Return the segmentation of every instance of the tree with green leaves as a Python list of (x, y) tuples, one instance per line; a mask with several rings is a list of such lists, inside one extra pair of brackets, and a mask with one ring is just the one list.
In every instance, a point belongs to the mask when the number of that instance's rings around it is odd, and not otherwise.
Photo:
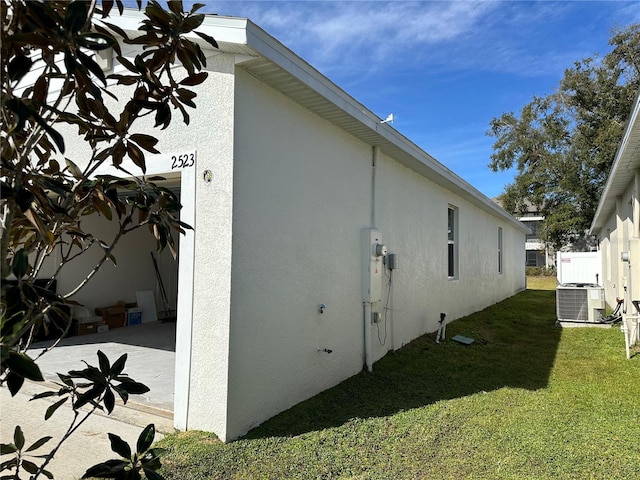
[[(26, 354), (38, 330), (58, 328), (61, 337), (67, 334), (71, 325), (67, 308), (74, 305), (73, 297), (107, 261), (116, 262), (112, 251), (125, 234), (146, 227), (156, 239), (158, 250), (168, 247), (175, 256), (175, 235), (190, 227), (179, 220), (180, 202), (173, 192), (144, 177), (147, 153), (156, 154), (158, 140), (139, 125), (144, 118), (151, 118), (158, 129), (168, 128), (176, 111), (187, 125), (190, 120), (188, 109), (196, 107), (192, 88), (207, 80), (206, 61), (199, 41), (217, 47), (215, 39), (197, 30), (205, 18), (198, 3), (185, 13), (181, 1), (168, 1), (166, 10), (155, 1), (147, 2), (138, 34), (131, 36), (110, 19), (123, 13), (123, 0), (53, 1), (2, 0), (1, 80), (2, 84), (0, 200), (0, 264), (2, 287), (0, 310), (0, 339), (1, 355), (0, 384), (15, 395), (26, 380), (44, 380), (36, 362)], [(149, 389), (124, 374), (125, 355), (112, 364), (98, 351), (99, 366), (59, 375), (59, 389), (42, 395), (60, 397), (47, 412), (48, 417), (64, 403), (70, 404), (76, 416), (62, 442), (89, 416), (79, 414), (82, 406), (113, 411), (116, 394), (126, 403), (130, 394), (143, 393)], [(139, 478), (143, 470), (147, 478), (158, 478), (154, 472), (159, 463), (148, 439), (153, 430), (152, 425), (144, 431), (135, 454), (118, 439), (112, 437), (112, 449), (126, 458), (90, 471), (94, 477)], [(24, 470), (34, 478), (43, 475), (52, 478), (45, 468), (60, 444), (53, 449), (39, 466), (23, 454), (42, 448), (50, 439), (46, 436), (28, 445), (17, 426), (13, 443), (2, 444), (2, 453), (13, 457), (0, 465), (0, 470), (12, 470), (14, 479)], [(51, 286), (70, 262), (82, 256), (96, 244), (103, 254), (90, 273), (73, 290), (57, 293)], [(77, 137), (89, 147), (89, 158), (68, 158), (65, 154), (65, 140), (61, 127), (77, 129)], [(115, 224), (115, 235), (111, 239), (98, 238), (82, 220), (97, 214)], [(106, 75), (95, 57), (105, 50), (111, 52), (123, 68), (120, 74)], [(42, 279), (42, 264), (55, 252), (57, 260), (56, 272)], [(122, 177), (96, 174), (103, 165), (112, 165), (122, 171)], [(139, 52), (132, 60), (122, 53), (122, 44), (138, 46)], [(129, 161), (136, 165), (140, 173), (124, 168)], [(113, 93), (112, 85), (119, 85), (122, 101)]]
[(608, 44), (613, 48), (603, 57), (594, 56), (575, 62), (573, 67), (566, 69), (557, 91), (543, 97), (534, 97), (530, 103), (524, 106), (518, 116), (511, 112), (492, 120), (487, 134), (496, 138), (489, 166), (493, 171), (507, 170), (515, 167), (517, 171), (514, 181), (506, 187), (502, 197), (502, 203), (506, 210), (515, 215), (526, 213), (528, 204), (533, 204), (545, 218), (540, 231), (541, 238), (556, 249), (583, 241), (592, 220), (633, 104), (640, 87), (640, 24), (634, 24), (614, 32)]

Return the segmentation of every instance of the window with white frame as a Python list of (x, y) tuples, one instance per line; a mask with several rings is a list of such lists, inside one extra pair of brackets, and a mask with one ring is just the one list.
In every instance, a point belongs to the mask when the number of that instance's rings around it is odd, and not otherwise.
[(497, 244), (498, 250), (498, 273), (501, 274), (503, 273), (503, 232), (502, 227), (498, 227), (498, 246)]
[(455, 207), (450, 205), (448, 208), (448, 237), (447, 241), (448, 255), (448, 279), (454, 279), (458, 277), (458, 209)]

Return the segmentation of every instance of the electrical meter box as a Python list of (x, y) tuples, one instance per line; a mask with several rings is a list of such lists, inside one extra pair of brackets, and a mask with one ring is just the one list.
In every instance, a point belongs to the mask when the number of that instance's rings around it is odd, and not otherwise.
[(383, 260), (387, 253), (387, 248), (382, 241), (381, 232), (376, 229), (364, 229), (362, 236), (363, 266), (363, 294), (364, 302), (369, 303), (373, 303), (382, 300), (383, 282), (384, 267)]

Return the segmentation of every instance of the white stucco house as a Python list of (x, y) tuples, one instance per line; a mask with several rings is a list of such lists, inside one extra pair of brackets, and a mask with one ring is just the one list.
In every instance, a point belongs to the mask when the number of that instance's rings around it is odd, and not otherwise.
[(610, 306), (614, 306), (616, 297), (624, 299), (625, 316), (637, 318), (640, 313), (638, 306), (632, 303), (640, 301), (640, 93), (635, 99), (629, 121), (616, 156), (590, 229), (590, 233), (597, 236), (602, 255), (603, 285), (605, 289), (605, 296)]
[[(207, 46), (209, 79), (199, 89), (189, 128), (177, 122), (158, 135), (163, 156), (147, 159), (148, 174), (163, 174), (169, 186), (179, 192), (184, 206), (182, 220), (195, 227), (180, 239), (178, 266), (163, 258), (159, 259), (171, 302), (177, 307), (174, 420), (176, 428), (212, 431), (225, 441), (238, 437), (270, 417), (366, 369), (375, 371), (374, 361), (425, 333), (437, 330), (441, 312), (450, 321), (489, 306), (525, 288), (525, 236), (527, 228), (388, 124), (263, 30), (247, 19), (208, 16), (200, 30), (217, 39), (219, 50)], [(154, 243), (141, 232), (130, 237), (117, 248), (118, 267), (107, 266), (75, 299), (92, 308), (135, 299), (136, 290), (156, 289), (156, 279), (148, 257)], [(131, 10), (118, 22), (126, 30), (136, 30), (141, 16)], [(76, 281), (69, 272), (58, 279), (61, 290)], [(76, 159), (83, 145), (68, 145), (68, 156)], [(110, 72), (122, 68), (108, 57), (105, 62)], [(185, 154), (194, 160), (180, 164), (171, 159)]]

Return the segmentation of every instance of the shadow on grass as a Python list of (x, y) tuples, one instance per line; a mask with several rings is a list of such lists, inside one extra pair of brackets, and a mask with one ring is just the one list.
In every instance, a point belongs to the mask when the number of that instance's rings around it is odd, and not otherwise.
[[(373, 373), (363, 372), (267, 421), (246, 435), (244, 439), (277, 436), (287, 437), (341, 425), (353, 418), (380, 417), (446, 400), (507, 387), (536, 390), (547, 386), (561, 335), (561, 328), (555, 325), (555, 291), (543, 290), (527, 290), (482, 311), (456, 321), (447, 326), (447, 341), (435, 344), (435, 334), (424, 335), (394, 353), (389, 354), (375, 364)], [(449, 339), (458, 334), (476, 339), (472, 346), (461, 345)]]

